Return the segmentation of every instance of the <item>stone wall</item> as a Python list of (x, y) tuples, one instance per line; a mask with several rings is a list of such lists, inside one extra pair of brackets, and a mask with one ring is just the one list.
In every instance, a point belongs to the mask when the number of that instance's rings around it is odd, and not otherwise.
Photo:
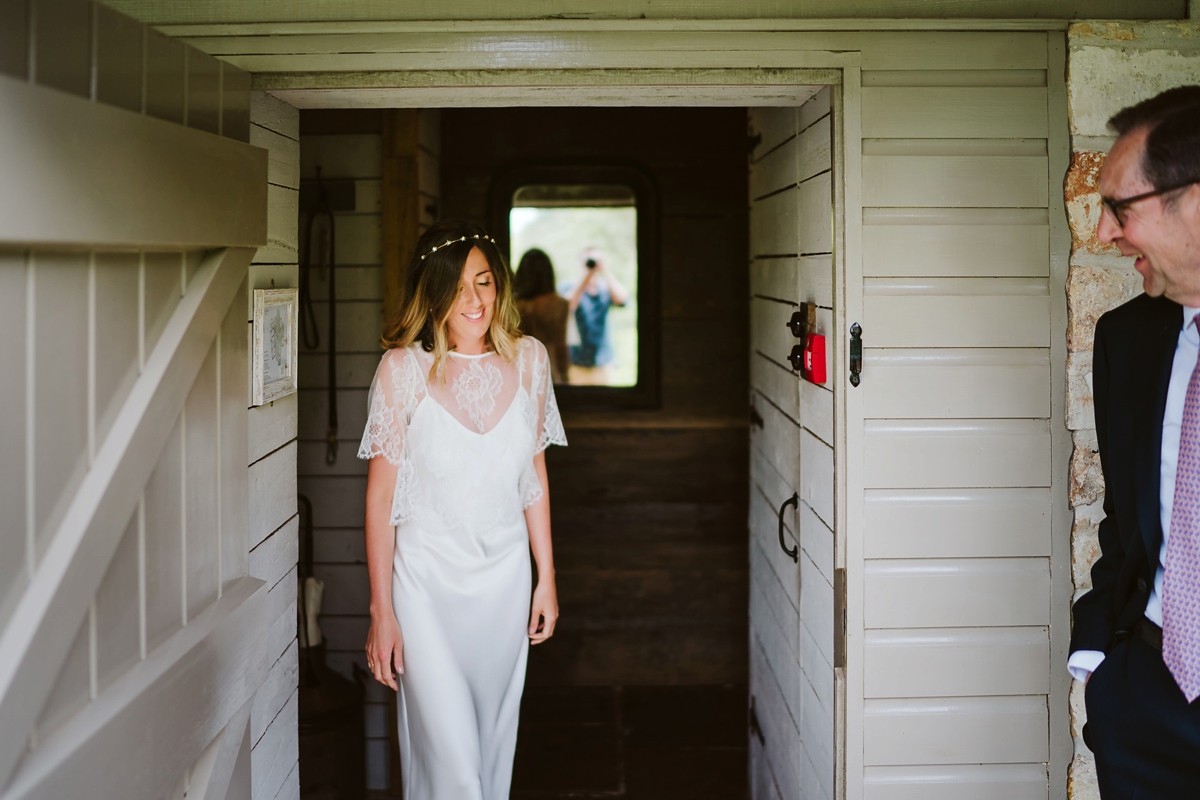
[[(1073, 578), (1076, 597), (1091, 588), (1090, 566), (1098, 555), (1097, 526), (1102, 517), (1103, 482), (1097, 450), (1091, 392), (1092, 345), (1095, 322), (1101, 314), (1141, 292), (1141, 277), (1133, 270), (1131, 261), (1095, 237), (1101, 209), (1098, 192), (1099, 172), (1113, 138), (1105, 123), (1119, 109), (1174, 86), (1200, 82), (1200, 24), (1189, 22), (1122, 23), (1112, 22), (1079, 22), (1069, 27), (1067, 85), (1072, 155), (1064, 189), (1073, 242), (1068, 281), (1068, 353), (1067, 424), (1073, 435), (1074, 449), (1070, 470), (1070, 502), (1074, 512), (1072, 543)], [(1069, 795), (1076, 800), (1092, 800), (1099, 797), (1091, 753), (1083, 743), (1080, 732), (1085, 719), (1082, 682), (1072, 684), (1071, 702), (1075, 755), (1070, 772)]]

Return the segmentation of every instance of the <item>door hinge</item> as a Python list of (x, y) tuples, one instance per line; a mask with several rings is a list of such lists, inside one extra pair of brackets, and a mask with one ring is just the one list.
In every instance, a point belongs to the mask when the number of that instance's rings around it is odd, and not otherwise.
[(857, 387), (861, 383), (862, 360), (862, 328), (858, 323), (854, 323), (850, 330), (849, 362), (850, 382), (852, 386)]
[(836, 568), (834, 574), (835, 615), (834, 624), (834, 668), (844, 668), (846, 664), (846, 623), (847, 619), (846, 604), (846, 573), (845, 568)]

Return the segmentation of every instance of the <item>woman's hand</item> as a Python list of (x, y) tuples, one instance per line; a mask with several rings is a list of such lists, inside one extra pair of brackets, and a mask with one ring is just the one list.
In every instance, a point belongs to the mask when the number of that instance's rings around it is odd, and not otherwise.
[(552, 636), (558, 616), (558, 607), (555, 581), (551, 579), (547, 581), (540, 580), (533, 594), (531, 606), (531, 615), (529, 629), (530, 643), (535, 645), (545, 641)]
[(376, 680), (394, 690), (398, 689), (396, 676), (404, 673), (403, 660), (403, 642), (400, 628), (394, 613), (385, 612), (378, 615), (372, 615), (366, 648), (368, 667)]

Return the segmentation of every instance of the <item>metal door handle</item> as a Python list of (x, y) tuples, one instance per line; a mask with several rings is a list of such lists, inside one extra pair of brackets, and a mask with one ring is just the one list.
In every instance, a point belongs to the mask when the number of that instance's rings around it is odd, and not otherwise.
[(784, 512), (789, 506), (798, 507), (799, 498), (798, 493), (793, 493), (781, 506), (778, 513), (778, 536), (780, 546), (784, 553), (790, 557), (794, 562), (798, 562), (798, 547), (796, 546), (789, 548), (786, 544), (784, 537), (784, 523), (783, 516)]

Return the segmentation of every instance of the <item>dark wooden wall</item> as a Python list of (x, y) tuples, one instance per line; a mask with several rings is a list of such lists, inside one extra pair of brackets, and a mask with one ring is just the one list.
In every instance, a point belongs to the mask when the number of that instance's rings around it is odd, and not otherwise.
[(555, 638), (531, 653), (529, 680), (534, 684), (659, 684), (742, 683), (747, 675), (748, 322), (746, 113), (744, 109), (444, 109), (442, 119), (442, 216), (472, 217), (487, 224), (489, 186), (498, 172), (515, 163), (546, 159), (617, 160), (635, 164), (651, 175), (659, 190), (662, 312), (662, 408), (654, 410), (565, 413), (569, 448), (552, 448), (548, 456), (558, 583), (562, 620)]

